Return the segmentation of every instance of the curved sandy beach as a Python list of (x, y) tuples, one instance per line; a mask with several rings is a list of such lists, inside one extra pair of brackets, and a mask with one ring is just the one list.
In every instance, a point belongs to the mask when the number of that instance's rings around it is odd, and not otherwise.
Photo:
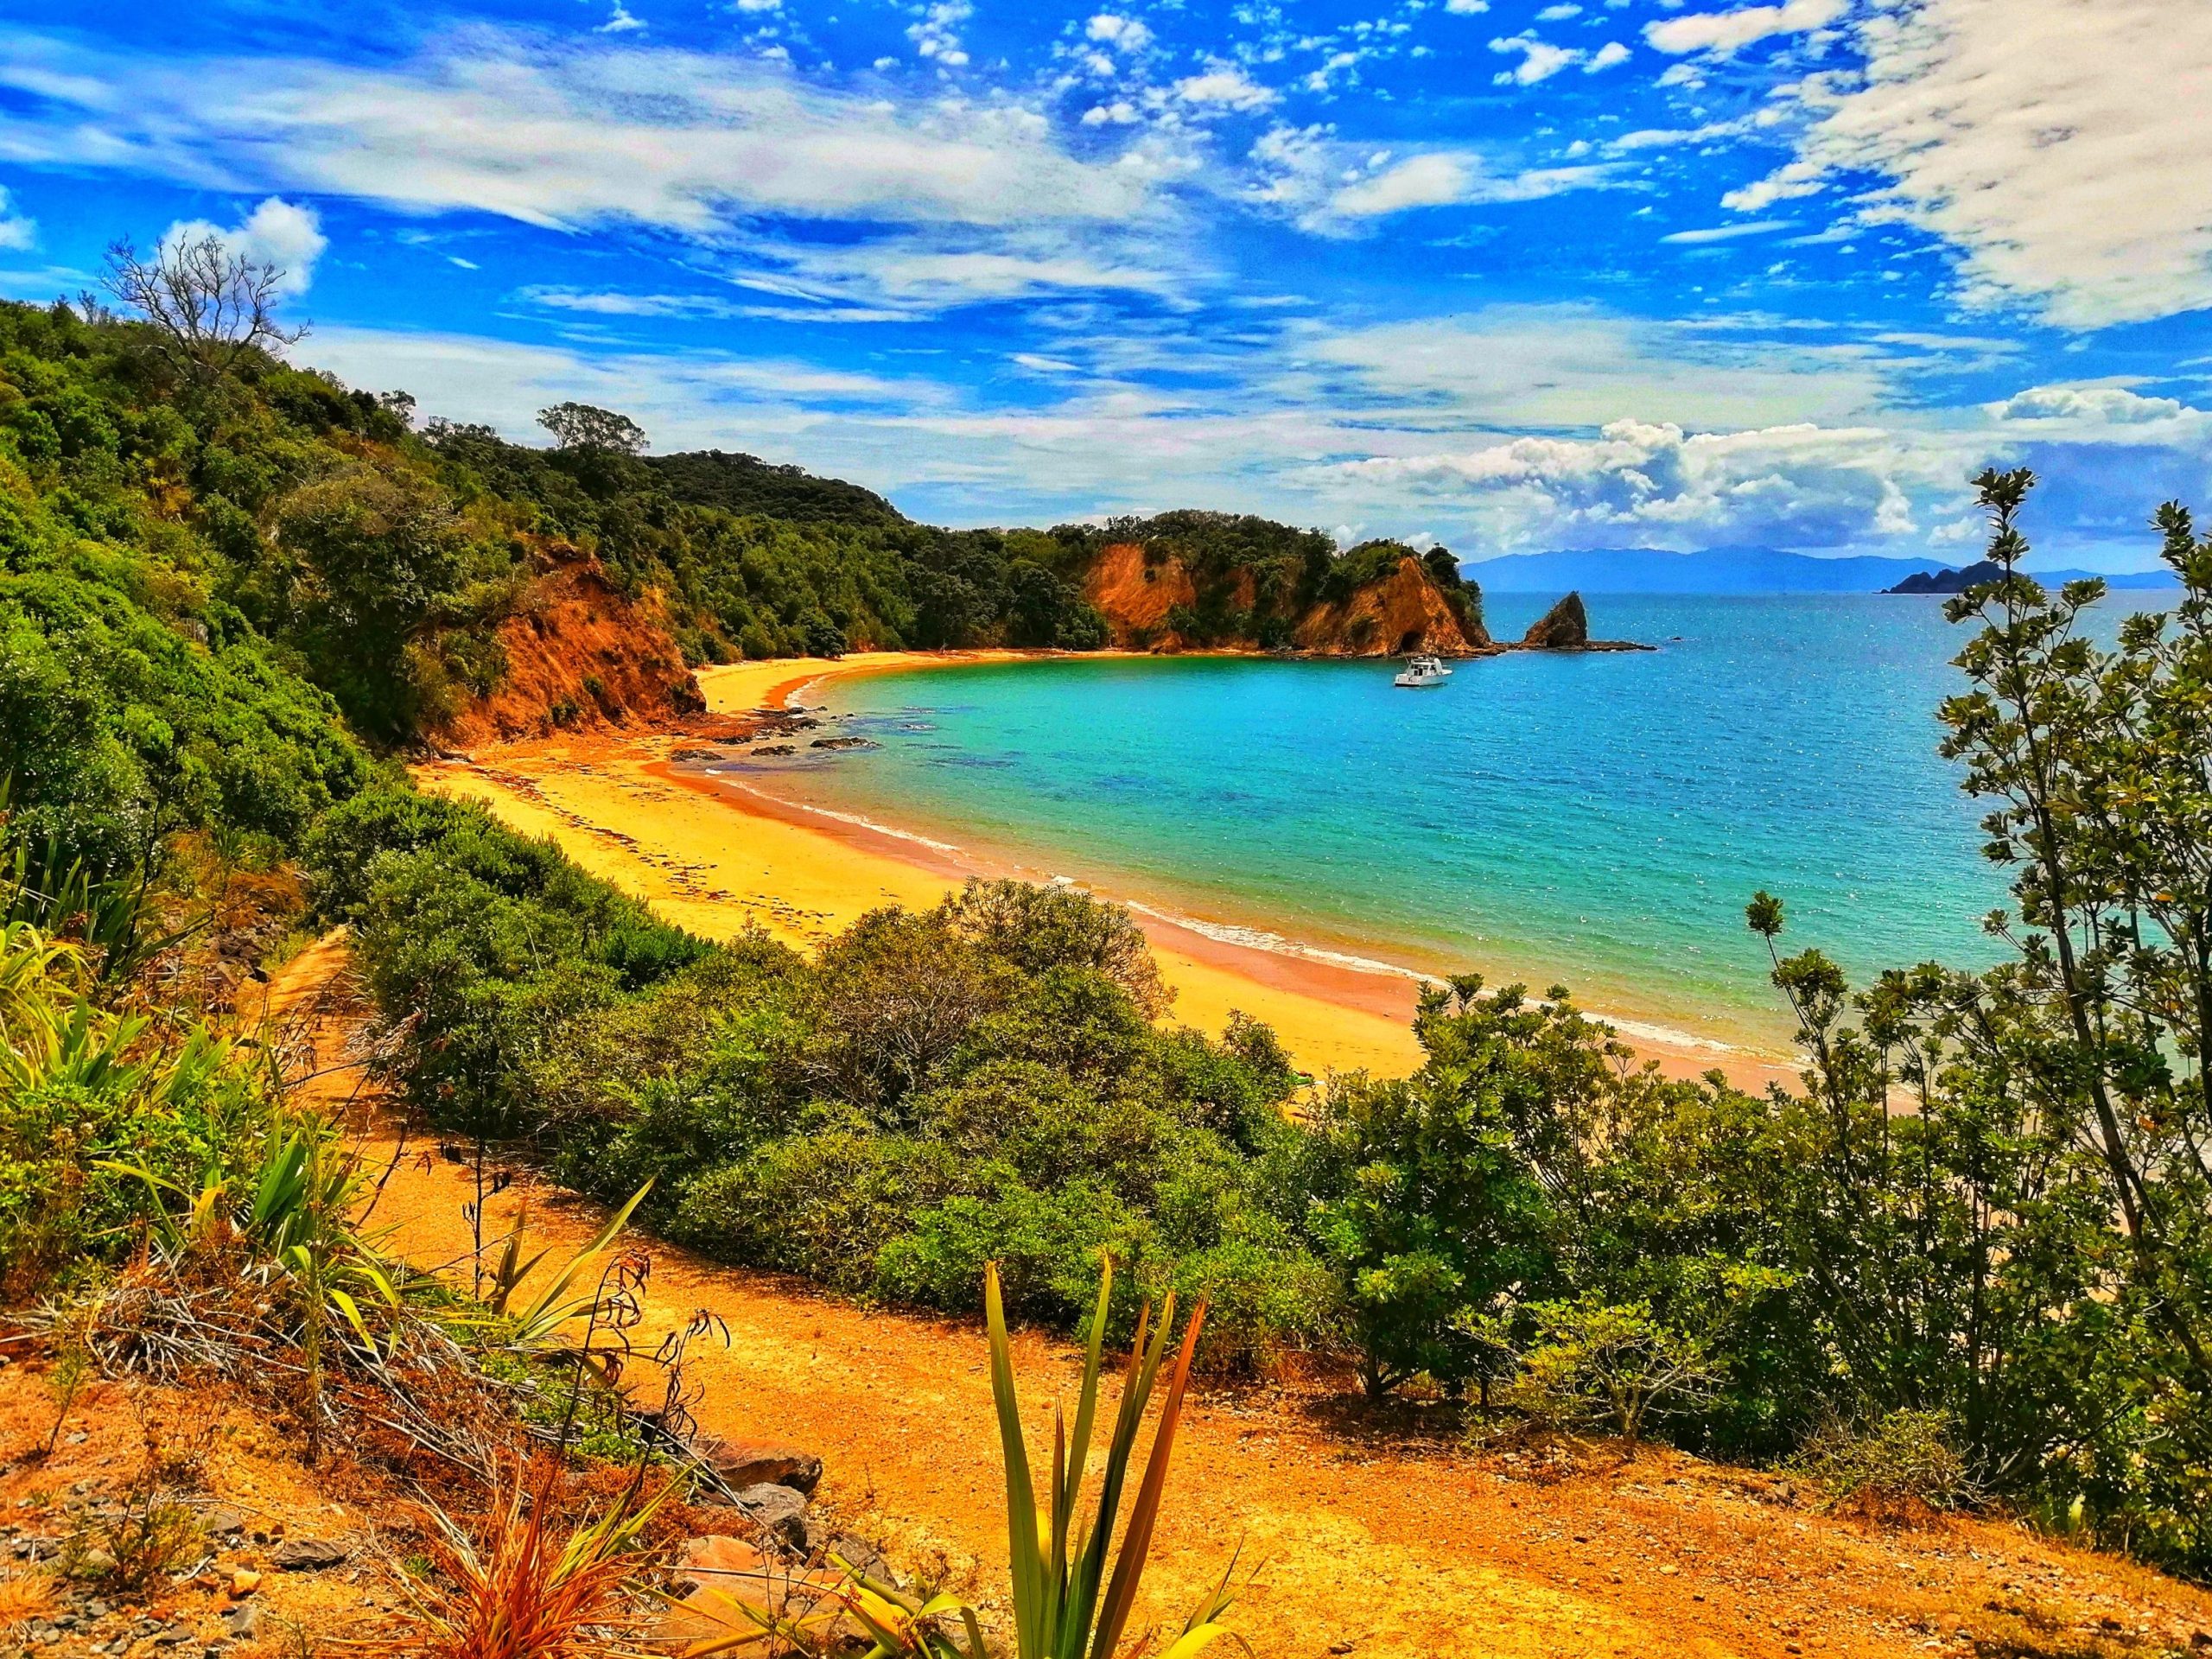
[[(1006, 869), (964, 850), (781, 799), (739, 779), (713, 778), (680, 765), (675, 757), (695, 742), (663, 733), (565, 735), (491, 748), (417, 767), (423, 785), (480, 799), (522, 831), (550, 836), (584, 868), (652, 903), (671, 919), (709, 937), (729, 937), (753, 923), (801, 949), (811, 948), (870, 909), (888, 904), (926, 908), (970, 875), (1039, 873)], [(1408, 1026), (1417, 988), (1410, 977), (1211, 938), (1162, 915), (1140, 916), (1175, 997), (1174, 1019), (1214, 1033), (1237, 1011), (1272, 1025), (1302, 1067), (1316, 1075), (1357, 1069), (1398, 1076), (1421, 1059)], [(829, 659), (777, 659), (708, 668), (696, 677), (714, 713), (737, 715), (781, 705), (830, 678), (1033, 654), (878, 652)], [(1637, 1030), (1631, 1040), (1669, 1073), (1691, 1077), (1718, 1067), (1747, 1087), (1793, 1076), (1789, 1060)]]

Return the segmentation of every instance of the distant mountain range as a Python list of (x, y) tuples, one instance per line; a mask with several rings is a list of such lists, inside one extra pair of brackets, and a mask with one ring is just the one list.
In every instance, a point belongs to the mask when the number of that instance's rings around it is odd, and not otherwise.
[[(1649, 593), (1734, 594), (1814, 593), (1882, 593), (1913, 577), (1953, 569), (1930, 561), (1866, 556), (1822, 557), (1762, 548), (1721, 548), (1687, 553), (1646, 548), (1512, 554), (1465, 563), (1462, 571), (1487, 593)], [(2113, 588), (2149, 588), (2175, 585), (2170, 573), (2161, 570), (2104, 576)], [(2039, 582), (2054, 583), (2099, 573), (2076, 569), (2031, 570)]]

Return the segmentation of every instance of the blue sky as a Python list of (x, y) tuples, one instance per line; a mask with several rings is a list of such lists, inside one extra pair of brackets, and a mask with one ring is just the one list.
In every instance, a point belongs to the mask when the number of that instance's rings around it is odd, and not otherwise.
[(660, 448), (738, 448), (857, 480), (940, 523), (1032, 523), (1186, 505), (1250, 510), (1355, 535), (1440, 538), (1465, 556), (1553, 547), (1761, 545), (1965, 558), (1978, 538), (1963, 480), (1986, 461), (2033, 465), (2050, 478), (2035, 524), (2044, 560), (2126, 569), (2151, 562), (2145, 518), (2160, 498), (2212, 501), (2212, 8), (2187, 0), (1422, 0), (1050, 6), (1033, 0), (527, 0), (459, 5), (17, 4), (0, 41), (0, 293), (41, 301), (92, 283), (107, 243), (210, 230), (289, 270), (288, 312), (314, 325), (300, 359), (528, 439), (537, 407), (572, 396), (632, 413)]

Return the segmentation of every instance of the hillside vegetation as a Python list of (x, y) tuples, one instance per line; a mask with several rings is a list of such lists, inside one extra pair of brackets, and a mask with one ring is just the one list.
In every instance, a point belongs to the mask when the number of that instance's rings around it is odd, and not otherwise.
[(444, 424), (259, 354), (181, 362), (141, 324), (0, 308), (0, 775), (7, 779), (0, 1267), (14, 1300), (181, 1262), (239, 1234), (288, 1343), (372, 1373), (391, 1340), (429, 1341), (340, 1229), (359, 1171), (284, 1232), (243, 1196), (334, 1145), (334, 1131), (294, 1117), (213, 1022), (309, 927), (346, 924), (378, 1012), (377, 1070), (459, 1157), (529, 1157), (572, 1186), (618, 1200), (701, 1250), (890, 1302), (970, 1310), (989, 1261), (1018, 1313), (1074, 1325), (1108, 1257), (1121, 1263), (1105, 1325), (1133, 1332), (1147, 1294), (1211, 1296), (1203, 1363), (1228, 1376), (1306, 1360), (1382, 1399), (1410, 1396), (1478, 1441), (1662, 1438), (1698, 1452), (1785, 1465), (1885, 1515), (1998, 1502), (2048, 1529), (2212, 1576), (2212, 548), (2177, 505), (2159, 518), (2181, 604), (2093, 647), (2078, 624), (2094, 583), (2050, 594), (2020, 574), (2024, 473), (1980, 480), (1999, 578), (1951, 601), (1965, 682), (1941, 714), (2017, 903), (1991, 925), (2012, 953), (1986, 974), (1907, 965), (1858, 990), (1816, 950), (1783, 956), (1782, 902), (1745, 894), (1809, 1058), (1800, 1090), (1758, 1095), (1643, 1068), (1567, 994), (1455, 979), (1423, 995), (1412, 1077), (1342, 1077), (1306, 1093), (1264, 1028), (1196, 1033), (1170, 1025), (1142, 940), (1121, 911), (1077, 894), (980, 885), (926, 914), (879, 911), (805, 960), (757, 938), (703, 942), (474, 808), (416, 795), (385, 758), (498, 691), (530, 637), (552, 576), (587, 569), (643, 631), (626, 665), (867, 644), (1100, 644), (1115, 624), (1084, 592), (1109, 553), (1188, 594), (1159, 619), (1179, 639), (1273, 642), (1402, 583), (1455, 628), (1480, 632), (1478, 601), (1408, 548), (1354, 549), (1256, 520), (1190, 514), (1084, 530), (950, 532), (909, 524), (864, 493), (727, 455), (645, 460), (605, 410), (550, 410), (551, 450)]

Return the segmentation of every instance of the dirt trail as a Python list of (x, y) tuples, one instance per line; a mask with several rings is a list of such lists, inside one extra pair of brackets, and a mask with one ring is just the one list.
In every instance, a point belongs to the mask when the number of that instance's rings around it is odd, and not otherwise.
[[(1261, 1659), (1426, 1659), (1431, 1656), (1857, 1656), (1983, 1652), (2115, 1656), (2177, 1649), (2212, 1625), (2212, 1599), (2134, 1567), (2063, 1548), (1998, 1522), (1970, 1522), (1919, 1534), (1872, 1534), (1782, 1500), (1771, 1479), (1650, 1451), (1626, 1468), (1541, 1485), (1446, 1452), (1423, 1452), (1331, 1421), (1344, 1401), (1315, 1389), (1217, 1391), (1198, 1401), (1179, 1441), (1148, 1585), (1147, 1616), (1174, 1628), (1240, 1540), (1259, 1575), (1232, 1617)], [(881, 1540), (905, 1568), (941, 1571), (951, 1586), (982, 1601), (1003, 1582), (1003, 1508), (981, 1330), (974, 1324), (863, 1310), (786, 1280), (721, 1267), (656, 1245), (639, 1351), (701, 1308), (728, 1322), (731, 1343), (696, 1359), (702, 1426), (728, 1436), (794, 1442), (825, 1459), (824, 1499), (844, 1522)], [(419, 1141), (399, 1158), (376, 1214), (395, 1248), (421, 1263), (466, 1259), (468, 1174)], [(327, 990), (346, 963), (342, 944), (328, 940), (302, 955), (270, 988), (271, 1014), (295, 1026), (295, 1064), (336, 1061), (354, 1023)], [(524, 1179), (489, 1205), (493, 1230), (504, 1230), (526, 1199), (536, 1243), (575, 1247), (595, 1231), (601, 1212)], [(1028, 1335), (1016, 1357), (1035, 1440), (1046, 1433), (1053, 1390), (1070, 1394), (1077, 1371), (1068, 1349)], [(2021, 1613), (2076, 1637), (2025, 1646)], [(353, 1074), (333, 1070), (311, 1087), (334, 1103), (349, 1096)], [(367, 1130), (387, 1156), (395, 1144), (386, 1126)]]

